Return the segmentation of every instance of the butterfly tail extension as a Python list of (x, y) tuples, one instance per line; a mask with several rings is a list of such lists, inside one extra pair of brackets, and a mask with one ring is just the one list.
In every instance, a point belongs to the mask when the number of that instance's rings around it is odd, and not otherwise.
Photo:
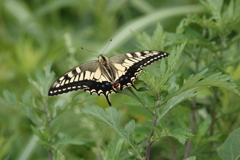
[(132, 87), (137, 91), (138, 91), (136, 87), (135, 87), (133, 83), (132, 82)]
[(103, 95), (105, 96), (107, 101), (110, 107), (111, 105), (112, 107), (111, 102), (109, 98), (109, 95)]

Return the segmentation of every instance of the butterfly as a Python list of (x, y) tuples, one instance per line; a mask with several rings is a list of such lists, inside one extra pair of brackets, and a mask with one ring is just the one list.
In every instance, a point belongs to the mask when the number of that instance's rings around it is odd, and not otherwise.
[(87, 62), (75, 67), (64, 74), (55, 81), (54, 81), (49, 90), (48, 95), (53, 96), (64, 93), (76, 90), (82, 89), (86, 92), (88, 92), (91, 94), (104, 95), (109, 105), (111, 106), (111, 101), (110, 103), (109, 95), (113, 93), (117, 93), (117, 87), (121, 90), (127, 87), (132, 87), (137, 90), (135, 86), (134, 87), (134, 82), (139, 74), (142, 70), (142, 68), (147, 66), (160, 59), (168, 57), (169, 55), (168, 53), (160, 51), (153, 51), (149, 50), (149, 51), (132, 52), (121, 54), (114, 56), (108, 58), (100, 54), (97, 60)]

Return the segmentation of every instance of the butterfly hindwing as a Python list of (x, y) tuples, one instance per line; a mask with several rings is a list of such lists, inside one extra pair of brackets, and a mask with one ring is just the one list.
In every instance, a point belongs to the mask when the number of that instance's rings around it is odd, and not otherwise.
[(107, 101), (110, 106), (111, 106), (111, 103), (109, 99), (109, 95), (113, 93), (117, 93), (117, 90), (114, 88), (113, 88), (111, 83), (107, 81), (100, 82), (92, 81), (91, 85), (90, 85), (83, 90), (86, 92), (90, 92), (88, 93), (93, 94), (103, 95), (105, 96)]

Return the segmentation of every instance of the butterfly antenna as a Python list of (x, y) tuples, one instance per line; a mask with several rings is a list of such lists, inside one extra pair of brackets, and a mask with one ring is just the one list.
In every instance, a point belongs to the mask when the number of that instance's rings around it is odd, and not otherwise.
[(103, 54), (108, 47), (112, 41), (112, 39), (111, 39), (105, 48), (102, 53)]
[(82, 47), (81, 48), (81, 49), (89, 52), (97, 53), (99, 56), (99, 53), (98, 52), (85, 49)]

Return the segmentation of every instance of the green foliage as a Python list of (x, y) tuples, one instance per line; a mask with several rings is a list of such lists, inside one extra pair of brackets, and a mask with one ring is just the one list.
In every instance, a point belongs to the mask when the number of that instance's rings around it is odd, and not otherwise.
[(1, 147), (0, 154), (0, 159), (4, 159), (4, 157), (7, 157), (7, 154), (10, 149), (11, 149), (11, 145), (16, 137), (17, 136), (13, 135), (7, 138), (9, 139), (6, 139), (6, 138), (2, 132), (1, 131), (0, 137), (1, 135), (0, 142)]
[(185, 160), (196, 160), (196, 157), (194, 156), (192, 157), (190, 157)]
[[(43, 73), (37, 69), (35, 71), (35, 77), (36, 81), (34, 80), (28, 74), (28, 80), (36, 89), (39, 93), (39, 97), (34, 98), (29, 90), (26, 90), (22, 96), (20, 101), (17, 100), (15, 94), (8, 91), (4, 91), (3, 94), (5, 102), (13, 106), (17, 106), (21, 107), (22, 112), (31, 120), (34, 125), (30, 125), (33, 132), (38, 138), (38, 143), (46, 147), (49, 153), (49, 157), (55, 157), (55, 159), (65, 159), (61, 152), (58, 148), (64, 144), (73, 144), (82, 145), (86, 143), (80, 140), (76, 140), (72, 139), (66, 135), (62, 135), (60, 139), (59, 135), (58, 135), (62, 125), (62, 123), (56, 124), (52, 124), (58, 114), (56, 113), (60, 110), (54, 106), (49, 106), (47, 99), (47, 95), (48, 87), (53, 80), (54, 74), (51, 70), (51, 62), (44, 68), (44, 73)], [(29, 155), (25, 156), (27, 159)]]
[[(54, 1), (10, 1), (0, 1), (0, 65), (0, 87), (1, 91), (0, 102), (0, 147), (0, 159), (34, 159), (38, 160), (43, 159), (55, 160), (62, 159), (102, 159), (106, 160), (143, 159), (184, 159), (188, 160), (215, 159), (239, 159), (239, 128), (240, 122), (239, 115), (240, 111), (239, 107), (240, 61), (239, 47), (240, 33), (240, 1), (234, 0), (228, 2), (221, 0), (200, 0), (201, 4), (193, 5), (187, 5), (191, 1), (177, 1), (173, 0), (164, 2), (136, 0), (131, 1), (89, 0), (79, 1), (75, 0), (67, 1), (62, 0)], [(73, 67), (86, 61), (91, 57), (97, 57), (83, 51), (79, 54), (80, 47), (101, 52), (105, 47), (105, 43), (114, 38), (106, 52), (115, 51), (112, 55), (136, 50), (136, 45), (139, 50), (159, 50), (171, 53), (169, 57), (146, 68), (139, 77), (135, 84), (139, 91), (127, 88), (119, 94), (111, 95), (114, 107), (102, 109), (105, 103), (104, 98), (77, 92), (60, 95), (53, 98), (47, 96), (48, 90), (54, 79)], [(53, 65), (46, 62), (53, 61)]]
[(157, 128), (158, 127), (153, 127), (154, 131), (158, 134), (157, 135), (155, 140), (160, 140), (164, 137), (172, 137), (177, 139), (181, 144), (185, 144), (186, 140), (191, 136), (193, 136), (193, 135), (190, 130), (181, 128), (176, 129), (172, 130), (170, 130), (167, 128), (161, 127), (162, 129), (162, 131)]
[[(101, 150), (101, 154), (103, 158), (103, 159), (110, 160), (118, 160), (122, 158), (120, 154), (123, 147), (124, 141), (124, 140), (120, 138), (120, 137), (116, 135), (113, 140), (113, 141), (108, 144), (108, 150), (103, 149)], [(123, 157), (126, 158), (128, 157)]]
[(114, 108), (110, 107), (105, 110), (105, 111), (101, 108), (97, 106), (93, 106), (91, 107), (86, 107), (82, 109), (81, 110), (82, 113), (95, 117), (105, 124), (107, 126), (113, 129), (116, 133), (127, 141), (134, 151), (135, 152), (136, 152), (139, 157), (140, 155), (139, 150), (137, 146), (134, 143), (132, 138), (134, 130), (135, 125), (135, 121), (133, 120), (126, 124), (123, 130), (122, 126), (121, 128), (120, 119), (120, 112), (118, 111)]
[(230, 134), (226, 140), (222, 145), (222, 146), (219, 147), (217, 151), (218, 151), (219, 156), (224, 160), (236, 160), (240, 158), (239, 146), (240, 144), (240, 136), (239, 138), (240, 133), (240, 129), (239, 128), (237, 129), (231, 133)]

